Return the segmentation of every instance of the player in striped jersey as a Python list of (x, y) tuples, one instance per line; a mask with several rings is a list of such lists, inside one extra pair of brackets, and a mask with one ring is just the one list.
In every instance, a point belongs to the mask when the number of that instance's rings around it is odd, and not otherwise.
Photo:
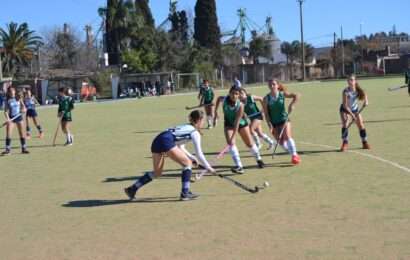
[(218, 97), (215, 108), (214, 119), (214, 125), (218, 117), (218, 108), (221, 103), (223, 108), (224, 116), (224, 128), (225, 136), (227, 143), (230, 147), (230, 152), (233, 159), (237, 167), (231, 168), (232, 172), (241, 174), (244, 173), (243, 166), (240, 157), (238, 149), (235, 143), (235, 137), (238, 132), (243, 141), (250, 150), (251, 154), (255, 157), (259, 168), (264, 168), (264, 162), (263, 162), (258, 148), (252, 139), (247, 120), (245, 119), (244, 114), (244, 106), (239, 99), (240, 92), (240, 88), (232, 86), (227, 97), (223, 96)]
[[(300, 96), (299, 94), (291, 93), (285, 90), (284, 86), (280, 84), (277, 80), (269, 80), (268, 84), (270, 91), (265, 97), (263, 102), (264, 106), (264, 112), (268, 119), (267, 122), (272, 134), (282, 147), (291, 154), (292, 158), (291, 161), (294, 165), (300, 163), (300, 158), (297, 153), (295, 141), (292, 137), (292, 130), (290, 120), (288, 120), (288, 115), (292, 112), (295, 103), (299, 100)], [(288, 112), (286, 112), (285, 103), (286, 98), (293, 99), (288, 106)], [(278, 139), (283, 128), (283, 134), (280, 141)]]
[(262, 145), (260, 142), (259, 137), (261, 137), (268, 145), (268, 151), (274, 146), (274, 141), (267, 135), (263, 132), (261, 122), (264, 118), (264, 115), (262, 111), (260, 111), (256, 103), (256, 101), (260, 102), (263, 107), (263, 98), (261, 97), (252, 95), (247, 93), (247, 92), (244, 88), (240, 88), (240, 99), (244, 105), (244, 110), (251, 123), (250, 124), (250, 131), (257, 146), (260, 149)]
[(362, 140), (362, 149), (370, 149), (367, 139), (367, 133), (364, 124), (362, 116), (359, 112), (359, 108), (358, 101), (363, 101), (363, 105), (366, 106), (368, 105), (368, 99), (366, 94), (360, 86), (357, 81), (355, 76), (351, 75), (348, 79), (348, 87), (345, 88), (342, 93), (342, 103), (339, 109), (342, 126), (342, 139), (343, 141), (341, 146), (340, 151), (346, 151), (348, 148), (348, 116), (350, 115), (355, 122), (359, 130), (359, 133)]
[[(203, 125), (204, 119), (203, 111), (195, 110), (190, 113), (189, 118), (190, 123), (170, 128), (156, 136), (152, 143), (151, 149), (154, 168), (152, 172), (148, 172), (139, 178), (135, 183), (124, 190), (127, 195), (130, 199), (134, 199), (136, 193), (140, 188), (154, 179), (162, 175), (164, 164), (165, 156), (169, 157), (176, 162), (183, 166), (181, 177), (182, 183), (182, 187), (180, 195), (180, 200), (191, 200), (196, 198), (199, 196), (191, 192), (190, 187), (190, 180), (192, 172), (192, 161), (198, 161), (208, 172), (215, 173), (215, 171), (206, 159), (202, 151), (201, 144), (201, 134), (199, 132)], [(189, 142), (192, 142), (195, 148), (196, 155), (198, 156), (198, 160), (185, 149), (184, 144)]]
[(32, 94), (30, 89), (27, 89), (24, 93), (24, 103), (27, 109), (26, 118), (26, 130), (27, 138), (31, 138), (31, 129), (29, 123), (29, 118), (31, 118), (39, 133), (39, 138), (43, 138), (43, 131), (38, 121), (38, 115), (35, 107), (38, 102)]
[(16, 91), (14, 87), (9, 87), (7, 91), (6, 99), (6, 103), (4, 112), (6, 119), (7, 123), (6, 130), (6, 140), (5, 138), (6, 145), (5, 150), (1, 155), (6, 155), (10, 154), (11, 150), (11, 138), (14, 125), (16, 125), (19, 133), (21, 145), (22, 153), (27, 154), (29, 153), (26, 146), (26, 137), (25, 133), (23, 115), (26, 111), (26, 109), (23, 100), (16, 97)]

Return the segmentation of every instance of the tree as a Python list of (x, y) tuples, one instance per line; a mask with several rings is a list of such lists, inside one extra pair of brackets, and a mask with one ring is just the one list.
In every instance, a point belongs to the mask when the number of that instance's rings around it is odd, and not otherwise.
[(187, 14), (185, 10), (179, 11), (173, 10), (169, 15), (169, 19), (171, 23), (171, 28), (169, 32), (172, 36), (173, 39), (176, 40), (181, 41), (182, 44), (188, 44), (189, 40), (189, 26), (188, 21)]
[[(286, 57), (286, 63), (288, 68), (290, 72), (289, 74), (291, 81), (293, 78), (293, 64), (297, 56), (297, 54), (296, 45), (285, 41), (281, 45), (281, 51)], [(290, 63), (290, 67), (289, 69), (289, 65)]]
[(5, 50), (4, 61), (4, 71), (11, 76), (14, 76), (18, 66), (28, 66), (33, 57), (35, 50), (39, 48), (42, 43), (41, 37), (35, 35), (35, 31), (30, 31), (26, 22), (19, 25), (16, 23), (12, 22), (7, 25), (6, 29), (0, 28), (0, 43), (1, 41)]
[(265, 39), (264, 37), (258, 36), (254, 36), (252, 40), (249, 45), (249, 49), (250, 55), (253, 59), (255, 64), (258, 63), (258, 57), (263, 57), (267, 58), (272, 57), (272, 52), (269, 44)]
[(220, 33), (220, 29), (218, 23), (216, 11), (216, 7), (215, 0), (198, 0), (195, 6), (194, 34), (194, 38), (199, 46), (212, 50), (213, 56), (213, 61), (217, 64), (221, 62), (221, 52)]
[(55, 68), (74, 68), (75, 66), (77, 53), (79, 48), (79, 39), (70, 31), (64, 31), (58, 30), (54, 32), (52, 40), (47, 47), (50, 51), (52, 63), (50, 64)]
[(144, 23), (144, 25), (153, 28), (155, 27), (155, 22), (152, 15), (151, 11), (149, 7), (149, 0), (135, 0), (135, 8), (137, 12), (137, 15), (143, 17)]
[(106, 40), (107, 51), (109, 56), (109, 65), (120, 65), (120, 57), (121, 51), (127, 43), (125, 40), (129, 31), (130, 27), (127, 25), (131, 22), (135, 22), (135, 19), (132, 19), (130, 12), (135, 8), (131, 1), (117, 0), (107, 0), (107, 8), (99, 8), (99, 15), (105, 18), (106, 32), (105, 40)]

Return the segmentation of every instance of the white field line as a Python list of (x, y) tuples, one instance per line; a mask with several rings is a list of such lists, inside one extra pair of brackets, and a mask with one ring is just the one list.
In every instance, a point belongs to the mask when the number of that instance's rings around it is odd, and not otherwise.
[[(373, 159), (390, 165), (397, 168), (402, 170), (408, 173), (410, 173), (410, 169), (397, 163), (371, 154), (363, 153), (358, 151), (348, 150), (347, 152), (353, 153), (356, 154)], [(299, 142), (302, 144), (313, 146), (324, 147), (322, 148), (339, 149), (336, 147), (330, 146), (328, 145), (318, 144), (307, 142)]]

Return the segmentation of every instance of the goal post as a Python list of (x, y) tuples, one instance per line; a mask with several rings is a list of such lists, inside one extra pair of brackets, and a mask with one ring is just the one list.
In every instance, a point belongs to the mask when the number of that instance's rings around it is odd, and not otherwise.
[(177, 88), (178, 90), (187, 89), (196, 89), (199, 87), (200, 83), (200, 78), (199, 73), (179, 73), (175, 76), (177, 76)]
[(155, 73), (124, 73), (119, 75), (119, 83), (118, 81), (119, 89), (119, 97), (137, 97), (155, 95), (160, 95), (169, 94), (174, 92), (173, 84), (174, 84), (174, 72), (157, 72)]

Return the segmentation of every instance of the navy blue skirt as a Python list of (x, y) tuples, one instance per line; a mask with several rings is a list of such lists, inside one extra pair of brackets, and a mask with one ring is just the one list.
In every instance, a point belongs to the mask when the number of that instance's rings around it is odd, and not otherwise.
[[(339, 111), (342, 113), (347, 113), (346, 109), (344, 108), (343, 103), (340, 107)], [(352, 110), (353, 113), (357, 113), (358, 111), (358, 109), (354, 110)]]
[(173, 134), (169, 131), (164, 131), (154, 138), (154, 139), (151, 146), (151, 152), (154, 153), (163, 153), (167, 152), (176, 146)]
[[(22, 121), (23, 119), (23, 118), (21, 115), (17, 117), (12, 120), (13, 123), (18, 123)], [(13, 117), (10, 117), (11, 120)]]

